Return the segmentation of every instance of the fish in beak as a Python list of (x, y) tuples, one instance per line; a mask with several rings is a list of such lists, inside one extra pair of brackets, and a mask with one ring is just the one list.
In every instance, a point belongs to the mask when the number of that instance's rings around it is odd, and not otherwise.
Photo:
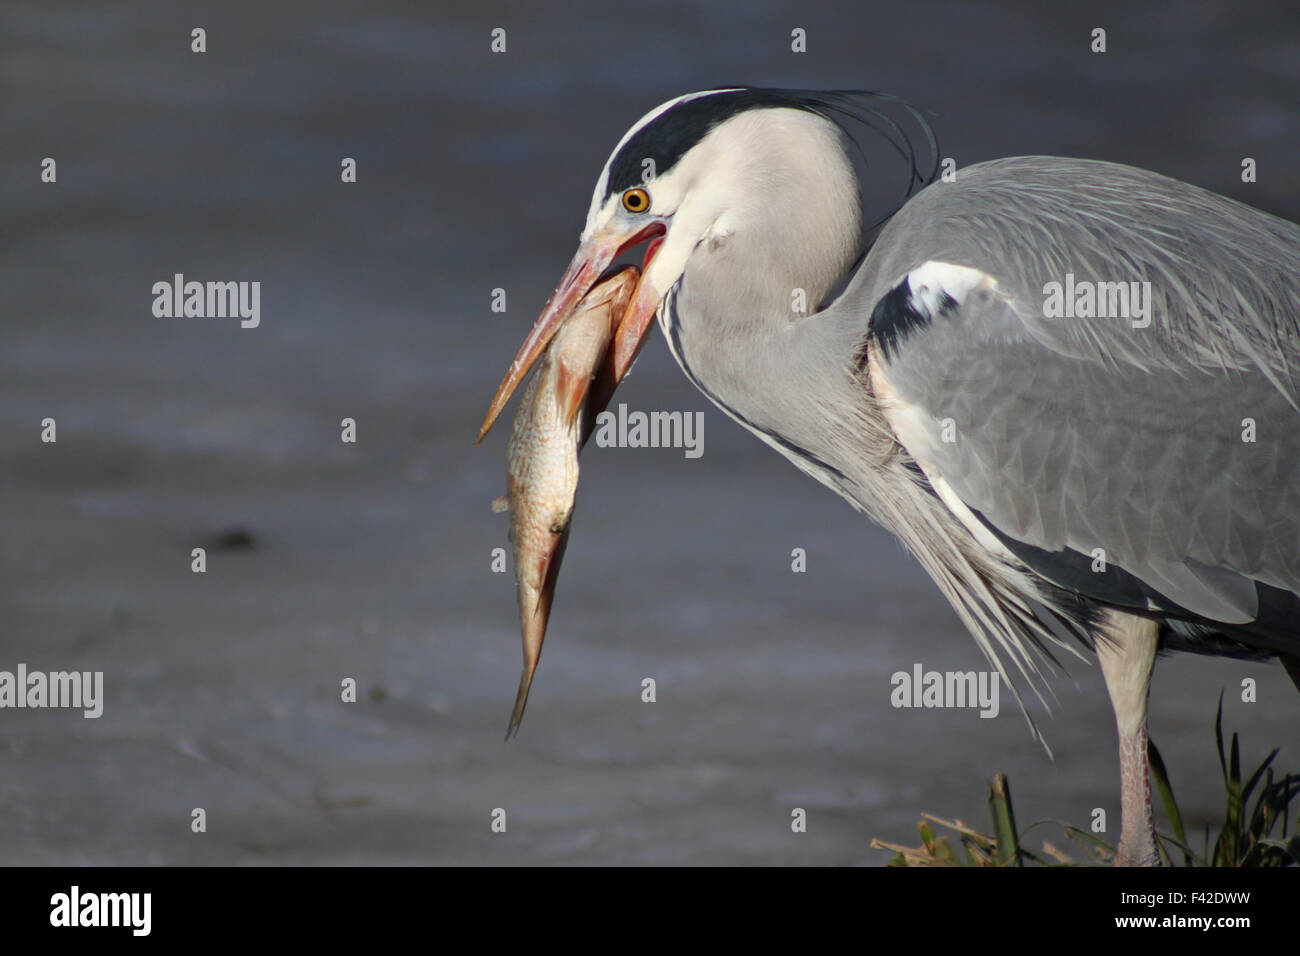
[(478, 435), (478, 443), (486, 436), (514, 392), (560, 329), (575, 313), (575, 307), (603, 277), (610, 264), (624, 251), (649, 240), (637, 284), (619, 320), (609, 358), (607, 382), (611, 395), (631, 367), (647, 336), (661, 298), (645, 280), (645, 272), (667, 229), (662, 222), (656, 221), (634, 232), (599, 233), (582, 244), (523, 343), (497, 390)]
[(614, 372), (613, 349), (620, 320), (626, 313), (641, 275), (634, 266), (623, 267), (596, 284), (559, 323), (526, 390), (514, 422), (507, 457), (507, 494), (493, 503), (496, 510), (509, 510), (523, 646), (524, 665), (506, 739), (517, 733), (540, 656), (570, 525), (579, 477), (578, 454), (617, 385), (609, 379)]

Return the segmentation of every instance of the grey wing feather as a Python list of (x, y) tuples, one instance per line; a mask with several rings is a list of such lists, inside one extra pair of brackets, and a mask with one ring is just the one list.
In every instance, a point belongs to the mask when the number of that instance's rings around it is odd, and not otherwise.
[[(873, 316), (873, 333), (880, 346), (879, 372), (896, 405), (887, 411), (905, 447), (987, 523), (1010, 538), (1050, 552), (1068, 549), (1120, 566), (1163, 597), (1196, 615), (1229, 624), (1249, 623), (1258, 613), (1256, 582), (1300, 595), (1300, 414), (1295, 403), (1300, 365), (1300, 227), (1161, 176), (1106, 164), (1037, 158), (973, 166), (966, 187), (932, 186), (914, 200), (891, 226), (907, 237), (864, 265), (866, 287), (904, 292), (919, 319), (889, 323), (883, 294)], [(1153, 289), (1149, 326), (1137, 329), (1129, 318), (1049, 318), (1044, 315), (1044, 287), (1069, 273), (1079, 282), (1149, 281)]]
[[(997, 278), (1001, 288), (1018, 302), (1022, 330), (1061, 354), (1150, 369), (1246, 368), (1264, 375), (1295, 405), (1300, 380), (1300, 226), (1197, 187), (1144, 170), (1112, 163), (1052, 157), (1023, 157), (980, 164), (959, 171), (956, 183), (935, 183), (912, 199), (889, 225), (854, 283), (879, 294), (918, 265), (931, 260), (968, 265)], [(1126, 319), (1074, 323), (1045, 318), (1039, 308), (1046, 283), (1063, 281), (1067, 273), (1091, 282), (1150, 281), (1153, 294), (1152, 327), (1135, 331)]]

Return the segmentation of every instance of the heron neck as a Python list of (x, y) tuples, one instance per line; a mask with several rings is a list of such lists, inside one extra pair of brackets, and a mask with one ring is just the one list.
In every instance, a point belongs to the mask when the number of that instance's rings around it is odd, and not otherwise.
[(851, 251), (857, 237), (791, 237), (779, 245), (789, 254), (765, 254), (737, 235), (722, 248), (693, 256), (681, 280), (666, 299), (659, 318), (673, 354), (690, 379), (723, 410), (820, 480), (844, 490), (837, 476), (850, 469), (857, 416), (861, 398), (853, 366), (854, 348), (862, 332), (840, 310), (814, 311), (842, 276), (813, 280), (803, 260), (831, 255), (846, 260), (843, 271), (852, 266)]

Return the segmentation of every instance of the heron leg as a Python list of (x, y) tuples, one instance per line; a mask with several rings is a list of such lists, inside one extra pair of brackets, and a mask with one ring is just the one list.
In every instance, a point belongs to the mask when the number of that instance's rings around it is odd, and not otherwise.
[(1148, 763), (1147, 702), (1159, 631), (1159, 622), (1136, 615), (1112, 612), (1096, 642), (1098, 657), (1117, 721), (1121, 778), (1121, 834), (1115, 862), (1117, 866), (1154, 866), (1160, 864), (1156, 847)]

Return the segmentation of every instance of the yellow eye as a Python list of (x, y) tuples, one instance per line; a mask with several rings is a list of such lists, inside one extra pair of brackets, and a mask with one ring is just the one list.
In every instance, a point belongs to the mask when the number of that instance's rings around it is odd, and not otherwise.
[(623, 192), (622, 202), (626, 210), (633, 213), (641, 213), (646, 211), (650, 204), (650, 197), (644, 189), (638, 188), (633, 188)]

